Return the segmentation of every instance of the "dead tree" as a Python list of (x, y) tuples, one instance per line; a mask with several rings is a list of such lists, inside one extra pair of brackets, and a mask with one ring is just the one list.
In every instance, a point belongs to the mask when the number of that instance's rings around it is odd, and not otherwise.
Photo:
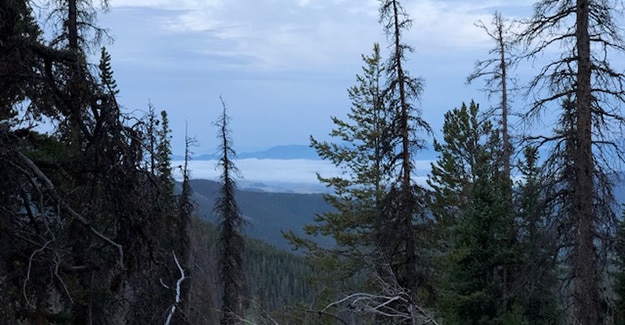
[[(572, 234), (571, 241), (560, 243), (568, 252), (571, 284), (572, 322), (582, 324), (599, 324), (604, 322), (604, 306), (601, 289), (601, 277), (606, 265), (606, 257), (615, 228), (615, 218), (610, 176), (617, 160), (622, 162), (623, 153), (613, 135), (613, 128), (621, 128), (624, 121), (620, 113), (619, 106), (625, 103), (625, 75), (611, 66), (610, 56), (625, 49), (619, 27), (615, 20), (616, 6), (621, 6), (621, 2), (606, 0), (542, 0), (535, 4), (533, 17), (527, 21), (517, 40), (525, 45), (525, 58), (532, 60), (538, 56), (557, 50), (560, 54), (542, 66), (536, 76), (530, 82), (528, 96), (534, 100), (526, 114), (527, 118), (536, 118), (554, 107), (562, 107), (561, 116), (566, 116), (571, 122), (568, 132), (557, 133), (553, 136), (541, 135), (530, 138), (539, 145), (546, 143), (567, 143), (567, 156), (570, 160), (567, 179), (554, 197), (553, 203), (568, 205), (570, 209), (562, 210), (559, 216), (561, 233)], [(562, 175), (549, 175), (556, 180)], [(571, 105), (559, 105), (567, 100)], [(566, 198), (567, 202), (558, 199)]]

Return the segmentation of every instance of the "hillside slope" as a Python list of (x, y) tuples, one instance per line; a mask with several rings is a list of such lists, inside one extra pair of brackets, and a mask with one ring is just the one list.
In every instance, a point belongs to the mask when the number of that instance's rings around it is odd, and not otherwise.
[[(291, 250), (289, 243), (283, 238), (281, 231), (293, 230), (297, 234), (303, 235), (303, 225), (313, 223), (315, 214), (330, 211), (331, 207), (324, 201), (322, 194), (275, 193), (245, 190), (237, 190), (236, 199), (242, 213), (248, 224), (244, 230), (245, 235), (262, 240), (284, 250)], [(213, 211), (214, 203), (220, 187), (219, 183), (208, 180), (191, 180), (191, 186), (194, 192), (193, 199), (197, 204), (199, 214), (206, 220), (214, 223), (218, 221)], [(319, 238), (320, 243), (331, 246), (333, 241), (329, 238)]]

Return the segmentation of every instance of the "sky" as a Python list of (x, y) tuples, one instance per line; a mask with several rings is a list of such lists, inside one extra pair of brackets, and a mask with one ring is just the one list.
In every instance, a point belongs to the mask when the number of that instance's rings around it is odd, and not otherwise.
[[(331, 139), (326, 135), (332, 130), (331, 116), (345, 117), (350, 107), (346, 89), (355, 84), (356, 76), (361, 70), (363, 54), (369, 55), (375, 41), (385, 50), (387, 42), (378, 18), (378, 0), (110, 0), (110, 10), (99, 15), (98, 24), (107, 29), (113, 41), (105, 44), (111, 55), (116, 80), (121, 91), (118, 100), (127, 112), (141, 113), (150, 103), (158, 110), (167, 109), (173, 134), (173, 154), (183, 153), (185, 124), (199, 145), (192, 149), (196, 155), (214, 153), (217, 142), (217, 130), (213, 123), (221, 112), (220, 95), (225, 100), (231, 120), (231, 128), (234, 147), (239, 152), (259, 150), (277, 145), (308, 144), (310, 134), (321, 140)], [(495, 10), (510, 18), (522, 18), (530, 15), (532, 1), (486, 0), (414, 0), (402, 2), (413, 21), (412, 27), (403, 39), (416, 50), (408, 58), (406, 69), (414, 76), (425, 79), (425, 89), (419, 105), (425, 120), (431, 124), (435, 137), (440, 137), (444, 112), (474, 99), (484, 107), (492, 106), (480, 90), (481, 83), (467, 86), (464, 81), (472, 71), (476, 60), (486, 58), (493, 43), (482, 30), (473, 25), (478, 19), (489, 23)]]

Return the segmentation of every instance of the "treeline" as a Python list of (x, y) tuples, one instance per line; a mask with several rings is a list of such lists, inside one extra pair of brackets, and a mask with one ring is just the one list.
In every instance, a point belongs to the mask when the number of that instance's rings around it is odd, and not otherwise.
[[(188, 289), (177, 281), (183, 276), (178, 272), (189, 263), (189, 239), (187, 229), (191, 215), (188, 193), (178, 196), (173, 195), (174, 182), (170, 165), (170, 131), (165, 111), (159, 117), (152, 107), (143, 117), (129, 116), (123, 113), (115, 98), (118, 92), (111, 66), (111, 56), (101, 47), (99, 63), (86, 62), (105, 32), (94, 24), (96, 11), (88, 1), (71, 0), (55, 2), (46, 21), (51, 22), (49, 39), (45, 39), (43, 31), (33, 17), (31, 2), (10, 0), (0, 2), (0, 282), (2, 322), (8, 324), (102, 324), (184, 322), (183, 313), (174, 313), (174, 305), (184, 309), (177, 293), (188, 294)], [(40, 124), (51, 130), (41, 134)]]
[[(307, 317), (314, 319), (317, 313), (306, 315), (310, 305), (314, 304), (317, 294), (321, 289), (321, 284), (311, 281), (318, 269), (302, 257), (294, 255), (274, 247), (256, 239), (245, 238), (245, 250), (242, 257), (245, 272), (246, 284), (244, 290), (246, 300), (243, 307), (246, 322), (262, 324), (267, 323), (269, 319), (273, 319), (282, 324), (291, 323), (295, 324)], [(219, 251), (218, 246), (220, 234), (219, 229), (214, 225), (199, 219), (193, 219), (191, 235), (194, 239), (193, 248), (194, 263), (191, 267), (194, 289), (189, 302), (194, 306), (189, 319), (190, 324), (219, 324), (222, 315), (219, 309), (221, 296), (220, 292), (222, 287), (219, 271), (218, 261)]]
[[(468, 81), (482, 80), (496, 102), (494, 111), (481, 112), (477, 103), (467, 101), (446, 112), (442, 139), (433, 142), (438, 155), (426, 185), (414, 183), (414, 162), (433, 132), (418, 107), (425, 81), (408, 73), (407, 55), (414, 49), (404, 41), (412, 22), (399, 0), (379, 0), (380, 21), (387, 36), (388, 58), (382, 58), (379, 44), (374, 44), (372, 54), (363, 56), (363, 70), (348, 93), (353, 104), (346, 120), (332, 117), (334, 142), (310, 139), (318, 154), (345, 172), (339, 176), (318, 178), (334, 192), (324, 197), (334, 210), (319, 214), (305, 230), (309, 237), (284, 234), (296, 248), (304, 249), (309, 263), (244, 239), (245, 224), (234, 196), (236, 168), (225, 101), (217, 126), (220, 152), (221, 186), (215, 197), (215, 214), (219, 219), (216, 232), (195, 218), (187, 165), (193, 140), (185, 136), (185, 159), (181, 194), (175, 196), (170, 161), (170, 129), (165, 111), (158, 115), (151, 106), (145, 116), (129, 116), (120, 109), (110, 55), (101, 47), (99, 64), (86, 61), (105, 34), (95, 23), (96, 10), (89, 1), (69, 0), (55, 2), (48, 18), (51, 28), (46, 39), (28, 1), (10, 0), (0, 2), (0, 293), (0, 316), (9, 324), (228, 324), (251, 323), (550, 324), (625, 324), (625, 228), (612, 192), (623, 159), (621, 106), (625, 101), (625, 76), (611, 59), (625, 50), (617, 13), (622, 4), (608, 0), (537, 0), (532, 17), (516, 23), (495, 14), (492, 24), (478, 24), (495, 43), (489, 57), (478, 62)], [(513, 110), (509, 106), (515, 67), (537, 62), (537, 57), (550, 58), (524, 86), (521, 94), (527, 103)], [(544, 116), (556, 122), (533, 133), (532, 122)], [(336, 246), (320, 245), (313, 236), (333, 237)], [(38, 123), (51, 127), (48, 133), (39, 132)], [(509, 118), (518, 115), (516, 133)]]
[[(0, 314), (3, 324), (187, 324), (241, 323), (244, 319), (293, 319), (284, 307), (313, 300), (316, 288), (306, 280), (314, 272), (309, 263), (297, 257), (242, 236), (242, 218), (233, 199), (235, 185), (232, 176), (234, 172), (225, 103), (222, 117), (216, 124), (222, 151), (223, 176), (219, 192), (211, 193), (220, 222), (218, 230), (199, 219), (191, 195), (188, 162), (194, 140), (185, 136), (185, 161), (182, 167), (183, 179), (179, 193), (175, 196), (171, 162), (171, 132), (166, 111), (157, 112), (151, 104), (143, 116), (129, 115), (123, 112), (116, 98), (118, 91), (111, 63), (112, 59), (104, 47), (95, 52), (106, 33), (96, 25), (96, 10), (89, 1), (70, 0), (51, 3), (47, 40), (33, 15), (31, 3), (18, 0), (0, 1)], [(94, 65), (86, 59), (98, 53), (101, 59)]]
[[(415, 184), (412, 164), (432, 133), (418, 106), (424, 81), (406, 72), (406, 56), (413, 48), (404, 42), (412, 21), (398, 0), (380, 0), (380, 21), (387, 36), (388, 58), (382, 58), (379, 44), (374, 45), (372, 54), (363, 56), (363, 66), (355, 85), (347, 90), (352, 104), (346, 119), (332, 117), (331, 141), (310, 140), (319, 155), (344, 172), (339, 176), (318, 178), (334, 191), (325, 198), (336, 210), (318, 215), (314, 223), (304, 227), (309, 236), (286, 235), (295, 247), (303, 249), (312, 263), (323, 268), (317, 278), (332, 288), (321, 311), (335, 317), (328, 323), (456, 324), (625, 324), (624, 258), (622, 210), (613, 197), (613, 184), (618, 181), (624, 156), (621, 107), (625, 102), (625, 75), (615, 62), (625, 49), (620, 28), (622, 3), (605, 0), (582, 0), (536, 1), (533, 16), (520, 21), (511, 21), (496, 12), (491, 23), (476, 24), (494, 41), (488, 57), (477, 62), (468, 82), (483, 81), (495, 108), (483, 111), (475, 101), (460, 102), (446, 113), (441, 138), (433, 142), (438, 155), (425, 184)], [(536, 75), (524, 82), (515, 72), (517, 68), (538, 65)], [(335, 238), (336, 247), (319, 246), (314, 239), (321, 235)], [(510, 108), (513, 97), (523, 104)]]

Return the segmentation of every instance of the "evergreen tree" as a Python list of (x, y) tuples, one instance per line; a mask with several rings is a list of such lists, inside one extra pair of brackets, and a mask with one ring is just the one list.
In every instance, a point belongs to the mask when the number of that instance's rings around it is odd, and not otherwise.
[(440, 237), (437, 241), (443, 244), (448, 235), (444, 231), (454, 225), (458, 217), (468, 206), (472, 188), (478, 176), (478, 158), (476, 154), (483, 142), (485, 136), (489, 136), (492, 127), (491, 123), (480, 123), (478, 113), (479, 106), (472, 101), (468, 108), (464, 103), (461, 108), (450, 111), (445, 114), (445, 121), (443, 125), (443, 143), (435, 139), (433, 146), (440, 156), (436, 163), (431, 164), (431, 172), (426, 181), (432, 190), (432, 200), (430, 207), (435, 217), (437, 225), (441, 228)]
[(445, 114), (444, 143), (435, 142), (435, 148), (441, 155), (437, 162), (432, 165), (432, 173), (428, 181), (433, 190), (432, 210), (439, 230), (438, 248), (440, 257), (437, 266), (440, 270), (440, 304), (446, 322), (454, 324), (482, 324), (498, 322), (511, 311), (510, 305), (509, 280), (513, 262), (514, 241), (510, 239), (515, 237), (512, 227), (512, 219), (508, 211), (508, 198), (503, 194), (509, 186), (500, 160), (502, 142), (489, 120), (479, 121), (479, 106), (472, 102), (468, 107), (464, 105)]
[(539, 159), (537, 147), (528, 146), (523, 150), (524, 158), (518, 165), (522, 178), (517, 184), (517, 188), (515, 201), (519, 246), (516, 251), (516, 257), (518, 261), (518, 275), (514, 280), (518, 298), (516, 302), (525, 318), (531, 324), (557, 324), (562, 320), (558, 297), (558, 283), (556, 258), (554, 256), (556, 242), (550, 234), (550, 210), (546, 204), (546, 193), (542, 177), (543, 169), (538, 165)]
[[(8, 295), (13, 301), (2, 306), (3, 320), (13, 324), (18, 317), (25, 323), (75, 323), (86, 324), (161, 323), (164, 315), (153, 310), (164, 310), (173, 302), (168, 291), (157, 283), (170, 283), (170, 275), (167, 265), (172, 254), (164, 255), (160, 244), (173, 235), (172, 229), (167, 229), (166, 217), (159, 200), (167, 190), (154, 181), (150, 172), (140, 167), (144, 154), (142, 139), (145, 135), (137, 126), (127, 125), (115, 98), (116, 90), (109, 55), (103, 50), (98, 71), (92, 71), (87, 62), (89, 46), (98, 44), (85, 41), (94, 27), (95, 11), (88, 1), (67, 0), (58, 2), (49, 21), (58, 23), (55, 38), (47, 45), (37, 28), (25, 2), (1, 2), (0, 7), (0, 55), (1, 101), (3, 123), (0, 131), (0, 167), (3, 187), (0, 208), (4, 217), (0, 223), (0, 238), (3, 243), (10, 243), (0, 254), (0, 278), (6, 279), (0, 286), (3, 293), (22, 293)], [(58, 127), (45, 135), (37, 133), (31, 126), (41, 120)], [(12, 117), (20, 107), (27, 107), (23, 128), (13, 125)], [(5, 57), (18, 74), (16, 78), (4, 76)], [(16, 45), (15, 49), (7, 52), (3, 45)]]
[[(337, 243), (337, 248), (326, 248), (318, 246), (315, 241), (298, 238), (291, 232), (286, 236), (293, 244), (304, 246), (313, 264), (323, 267), (327, 281), (336, 281), (338, 285), (349, 284), (348, 279), (366, 272), (373, 262), (376, 250), (376, 218), (380, 218), (382, 200), (389, 186), (389, 179), (385, 172), (389, 163), (388, 133), (389, 119), (382, 93), (384, 67), (381, 61), (379, 44), (374, 44), (372, 56), (362, 56), (364, 63), (361, 74), (356, 77), (358, 83), (347, 90), (352, 104), (348, 116), (349, 120), (342, 120), (336, 117), (331, 117), (335, 127), (330, 133), (332, 137), (338, 139), (341, 143), (333, 143), (317, 140), (311, 136), (311, 145), (322, 159), (327, 159), (343, 172), (342, 176), (330, 177), (318, 176), (319, 180), (335, 192), (325, 195), (325, 200), (334, 207), (334, 211), (315, 216), (316, 223), (305, 227), (306, 233), (313, 236), (332, 236)], [(348, 291), (360, 288), (343, 288)]]
[(101, 56), (99, 66), (98, 64), (99, 70), (99, 76), (102, 84), (106, 91), (110, 94), (114, 95), (118, 95), (119, 93), (116, 82), (113, 76), (113, 73), (111, 65), (111, 57), (105, 47), (101, 47)]
[(219, 128), (220, 152), (219, 166), (222, 170), (220, 195), (215, 204), (215, 210), (220, 218), (220, 237), (219, 272), (223, 289), (223, 298), (221, 324), (239, 324), (244, 316), (244, 290), (245, 282), (242, 256), (244, 249), (244, 242), (242, 232), (244, 221), (235, 199), (236, 184), (234, 180), (237, 170), (233, 160), (235, 153), (231, 142), (229, 126), (229, 119), (225, 102), (221, 98), (223, 109), (221, 116), (216, 124)]
[(169, 121), (167, 116), (167, 112), (164, 110), (160, 112), (161, 118), (161, 128), (157, 131), (158, 143), (156, 147), (156, 165), (157, 175), (164, 188), (168, 190), (167, 193), (173, 193), (174, 181), (172, 174), (171, 161), (171, 130), (169, 127)]

